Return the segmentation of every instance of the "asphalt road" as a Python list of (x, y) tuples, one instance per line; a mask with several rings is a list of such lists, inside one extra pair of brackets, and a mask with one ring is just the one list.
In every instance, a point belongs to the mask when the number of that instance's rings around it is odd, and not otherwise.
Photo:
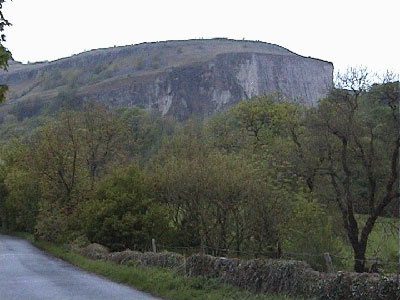
[(0, 300), (7, 300), (87, 300), (156, 300), (158, 299), (142, 292), (137, 291), (127, 286), (115, 283), (103, 278), (81, 270), (59, 259), (50, 256), (33, 246), (27, 241), (20, 239), (3, 235), (0, 235)]

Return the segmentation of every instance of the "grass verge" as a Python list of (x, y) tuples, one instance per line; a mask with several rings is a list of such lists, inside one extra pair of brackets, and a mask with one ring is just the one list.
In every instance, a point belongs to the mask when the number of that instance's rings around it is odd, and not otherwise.
[(251, 299), (260, 300), (303, 300), (304, 298), (297, 297), (280, 294), (255, 294), (231, 285), (224, 284), (216, 280), (205, 279), (201, 277), (186, 277), (177, 273), (173, 270), (149, 267), (138, 265), (129, 266), (116, 264), (111, 262), (90, 260), (68, 250), (58, 245), (44, 241), (35, 241), (32, 235), (24, 233), (13, 233), (12, 235), (26, 239), (36, 246), (57, 257), (67, 261), (83, 269), (106, 277), (116, 282), (126, 284), (159, 297), (172, 300), (201, 300), (199, 299), (216, 300)]

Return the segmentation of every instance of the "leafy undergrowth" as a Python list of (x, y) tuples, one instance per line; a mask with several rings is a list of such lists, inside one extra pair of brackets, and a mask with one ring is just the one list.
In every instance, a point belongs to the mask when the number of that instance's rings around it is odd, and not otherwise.
[(168, 269), (155, 268), (136, 265), (130, 266), (122, 265), (118, 265), (111, 262), (90, 260), (83, 257), (55, 244), (43, 241), (35, 241), (31, 235), (24, 233), (12, 234), (30, 240), (34, 245), (81, 268), (106, 277), (116, 282), (127, 284), (141, 290), (162, 298), (173, 300), (194, 300), (199, 299), (219, 300), (244, 299), (267, 300), (302, 300), (303, 298), (279, 294), (255, 294), (230, 285), (221, 283), (216, 280), (211, 280), (200, 277), (186, 277)]

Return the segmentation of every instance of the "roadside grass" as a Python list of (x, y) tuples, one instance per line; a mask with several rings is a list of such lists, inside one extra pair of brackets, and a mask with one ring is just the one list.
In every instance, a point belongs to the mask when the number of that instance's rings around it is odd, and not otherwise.
[(239, 299), (272, 300), (304, 300), (304, 298), (280, 294), (256, 294), (231, 285), (225, 284), (213, 279), (205, 279), (202, 277), (187, 277), (169, 269), (156, 268), (138, 265), (118, 265), (114, 263), (105, 261), (87, 259), (58, 245), (41, 240), (35, 241), (32, 235), (25, 233), (13, 233), (11, 234), (28, 240), (34, 245), (57, 257), (67, 261), (83, 269), (108, 278), (116, 282), (126, 284), (148, 293), (165, 299), (176, 300), (235, 300)]

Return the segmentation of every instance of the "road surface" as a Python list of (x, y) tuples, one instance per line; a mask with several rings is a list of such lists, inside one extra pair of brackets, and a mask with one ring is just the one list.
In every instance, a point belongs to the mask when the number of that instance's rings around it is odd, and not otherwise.
[(0, 234), (0, 300), (97, 300), (161, 300), (142, 292), (137, 291), (127, 286), (115, 283), (104, 278), (81, 270), (59, 259), (51, 257), (33, 246), (28, 242), (21, 239)]

